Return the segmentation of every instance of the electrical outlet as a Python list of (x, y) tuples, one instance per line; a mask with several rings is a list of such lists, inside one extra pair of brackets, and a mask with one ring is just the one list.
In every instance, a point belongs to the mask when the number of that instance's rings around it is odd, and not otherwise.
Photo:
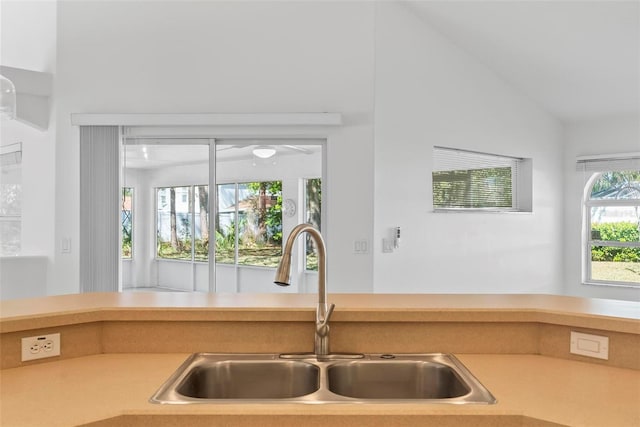
[(584, 356), (608, 360), (609, 346), (609, 341), (608, 337), (582, 333), (571, 331), (570, 338), (570, 352), (576, 354)]
[(22, 339), (22, 361), (26, 361), (57, 356), (60, 356), (60, 333), (52, 334), (23, 338)]

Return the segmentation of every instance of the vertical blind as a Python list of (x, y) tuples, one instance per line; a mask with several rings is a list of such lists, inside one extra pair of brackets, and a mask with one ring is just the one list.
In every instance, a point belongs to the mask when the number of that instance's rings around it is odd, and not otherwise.
[(519, 172), (519, 165), (523, 159), (500, 155), (436, 146), (433, 151), (433, 199), (434, 209), (477, 209), (500, 210), (518, 210), (517, 183)]
[(120, 223), (119, 152), (119, 132), (117, 126), (80, 126), (80, 292), (101, 292), (118, 291), (119, 279), (120, 245), (119, 243)]

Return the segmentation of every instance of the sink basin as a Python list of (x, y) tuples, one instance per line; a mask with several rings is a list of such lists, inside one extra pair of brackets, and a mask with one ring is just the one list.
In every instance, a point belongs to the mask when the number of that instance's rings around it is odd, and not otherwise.
[(455, 398), (469, 394), (471, 390), (451, 366), (429, 361), (364, 361), (339, 364), (328, 367), (329, 391), (344, 396), (362, 399), (444, 399)]
[(164, 404), (169, 402), (184, 403), (217, 400), (253, 400), (288, 399), (295, 398), (315, 392), (320, 387), (319, 367), (302, 361), (278, 360), (276, 355), (265, 356), (253, 355), (222, 355), (199, 353), (193, 355), (184, 363), (150, 401)]
[(358, 360), (349, 360), (336, 357), (318, 359), (313, 355), (239, 354), (196, 353), (190, 356), (149, 400), (153, 403), (172, 404), (210, 403), (421, 403), (489, 404), (495, 403), (495, 397), (452, 355), (445, 354), (379, 355), (364, 355)]
[(311, 393), (317, 390), (319, 386), (319, 370), (315, 365), (294, 361), (246, 361), (232, 360), (212, 363), (194, 367), (177, 387), (177, 393), (189, 397), (204, 399), (278, 399), (298, 397)]

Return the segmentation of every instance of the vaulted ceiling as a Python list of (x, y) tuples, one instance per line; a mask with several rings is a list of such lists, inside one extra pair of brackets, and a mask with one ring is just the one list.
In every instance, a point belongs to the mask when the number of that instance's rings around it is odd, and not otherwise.
[(423, 20), (494, 71), (516, 89), (533, 100), (546, 110), (563, 121), (584, 120), (621, 114), (638, 114), (640, 103), (640, 2), (636, 0), (626, 1), (514, 1), (477, 1), (410, 1), (405, 4)]

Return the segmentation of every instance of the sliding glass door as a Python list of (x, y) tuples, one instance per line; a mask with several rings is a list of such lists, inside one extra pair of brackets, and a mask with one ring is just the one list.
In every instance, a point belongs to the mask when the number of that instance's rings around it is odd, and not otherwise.
[(307, 282), (315, 282), (317, 276), (312, 246), (302, 240), (294, 257), (294, 284), (289, 288), (280, 288), (273, 284), (274, 273), (281, 256), (283, 240), (294, 226), (301, 222), (310, 222), (321, 228), (321, 194), (324, 140), (268, 140), (181, 138), (135, 138), (124, 139), (122, 158), (121, 238), (122, 248), (122, 283), (125, 290), (220, 292), (301, 292), (307, 290)]
[(122, 205), (122, 280), (124, 289), (180, 290), (185, 291), (209, 291), (209, 203), (208, 199), (211, 140), (205, 139), (159, 139), (137, 138), (125, 141), (123, 148)]

